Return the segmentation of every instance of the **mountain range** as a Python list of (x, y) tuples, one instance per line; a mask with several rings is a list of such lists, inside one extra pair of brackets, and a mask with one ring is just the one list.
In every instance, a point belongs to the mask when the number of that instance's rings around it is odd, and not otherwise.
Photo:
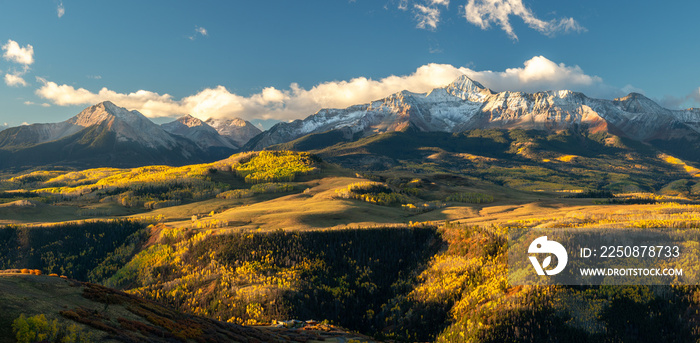
[(166, 131), (189, 139), (203, 149), (218, 148), (239, 149), (252, 138), (262, 131), (249, 122), (238, 118), (230, 119), (217, 119), (211, 118), (205, 121), (203, 121), (190, 115), (185, 115), (172, 122), (162, 124), (161, 127)]
[(335, 130), (338, 140), (350, 140), (390, 131), (402, 131), (410, 127), (421, 132), (446, 132), (453, 133), (476, 129), (530, 129), (550, 131), (567, 130), (585, 131), (590, 133), (605, 132), (639, 141), (665, 140), (691, 137), (696, 140), (700, 131), (700, 109), (676, 110), (665, 109), (639, 93), (631, 93), (625, 97), (612, 100), (593, 99), (581, 93), (566, 90), (531, 93), (517, 92), (494, 92), (464, 75), (445, 87), (437, 88), (427, 93), (400, 92), (367, 104), (352, 106), (345, 109), (323, 109), (304, 119), (286, 123), (280, 123), (253, 139), (244, 148), (248, 150), (257, 150), (294, 140), (310, 134), (320, 134)]
[(700, 153), (688, 147), (700, 146), (700, 109), (672, 110), (664, 108), (642, 94), (634, 93), (612, 100), (590, 98), (584, 94), (567, 90), (530, 93), (518, 92), (494, 92), (466, 76), (461, 76), (448, 85), (425, 93), (402, 91), (372, 102), (341, 109), (323, 109), (304, 119), (279, 123), (263, 133), (251, 123), (240, 119), (210, 119), (203, 121), (188, 114), (170, 123), (157, 125), (137, 111), (130, 111), (107, 101), (87, 108), (74, 117), (59, 123), (25, 125), (0, 131), (0, 168), (25, 169), (32, 166), (60, 165), (67, 166), (136, 166), (150, 164), (178, 165), (203, 162), (223, 158), (237, 151), (272, 149), (281, 144), (296, 150), (315, 150), (388, 132), (432, 132), (455, 133), (478, 129), (521, 129), (551, 132), (571, 131), (586, 135), (599, 134), (640, 142), (657, 147), (661, 150), (672, 150), (700, 161)]
[(245, 142), (260, 131), (248, 122), (242, 120), (212, 121), (216, 128), (189, 115), (167, 124), (157, 125), (137, 111), (131, 111), (106, 101), (85, 109), (75, 116), (63, 122), (55, 123), (25, 125), (0, 131), (0, 168), (24, 169), (29, 167), (50, 165), (74, 167), (97, 166), (112, 166), (127, 167), (154, 164), (179, 165), (209, 161), (229, 156), (240, 148), (241, 142)]

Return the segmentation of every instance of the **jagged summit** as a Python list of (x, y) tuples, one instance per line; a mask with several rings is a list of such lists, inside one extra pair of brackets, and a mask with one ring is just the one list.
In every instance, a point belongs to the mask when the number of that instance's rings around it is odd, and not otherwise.
[(671, 111), (662, 107), (652, 100), (642, 94), (633, 92), (624, 97), (620, 98), (616, 98), (613, 102), (619, 106), (626, 111), (632, 113), (649, 113), (662, 112), (666, 113)]
[(210, 118), (205, 121), (205, 122), (211, 126), (214, 127), (237, 126), (239, 127), (246, 126), (248, 122), (240, 118), (229, 118), (231, 119), (223, 118)]
[(176, 121), (179, 122), (188, 127), (194, 127), (206, 125), (203, 121), (189, 114), (187, 114), (177, 119)]
[(150, 121), (142, 114), (137, 111), (128, 111), (127, 109), (120, 107), (109, 101), (105, 101), (89, 107), (68, 120), (69, 123), (83, 127), (86, 127), (102, 123), (117, 118), (133, 123), (142, 120)]
[(245, 149), (262, 149), (268, 146), (288, 142), (309, 134), (318, 134), (333, 131), (344, 140), (351, 140), (379, 133), (402, 130), (409, 126), (423, 132), (460, 132), (465, 130), (491, 128), (506, 129), (520, 128), (553, 131), (572, 129), (594, 133), (609, 132), (640, 141), (686, 137), (689, 133), (700, 134), (700, 112), (695, 110), (673, 111), (664, 108), (645, 96), (635, 93), (615, 100), (593, 99), (578, 91), (562, 90), (531, 93), (521, 92), (494, 92), (464, 74), (446, 86), (434, 89), (427, 93), (397, 92), (385, 98), (363, 105), (356, 105), (343, 109), (323, 109), (305, 119), (287, 123), (279, 123), (247, 144)]
[(221, 136), (215, 129), (205, 122), (188, 114), (177, 119), (177, 120), (160, 125), (164, 130), (172, 134), (178, 135), (189, 139), (203, 149), (216, 148), (236, 149), (236, 146), (229, 140)]
[(463, 100), (476, 101), (480, 101), (492, 92), (478, 82), (473, 80), (465, 75), (461, 75), (450, 84), (444, 88), (447, 93)]
[(480, 90), (487, 89), (482, 84), (470, 78), (466, 75), (464, 75), (464, 74), (460, 76), (447, 86), (448, 88), (451, 87), (463, 89), (467, 88)]
[(615, 98), (614, 101), (627, 101), (641, 99), (648, 99), (647, 97), (640, 93), (634, 92), (632, 92), (627, 95), (623, 97)]
[(251, 139), (262, 132), (262, 131), (249, 122), (239, 118), (223, 119), (225, 118), (209, 118), (204, 122), (215, 129), (222, 136), (226, 137), (239, 147), (244, 145)]
[(137, 111), (130, 111), (109, 101), (105, 101), (86, 108), (75, 116), (63, 122), (22, 126), (5, 130), (0, 133), (0, 149), (8, 149), (15, 152), (0, 163), (0, 167), (11, 165), (39, 165), (60, 163), (95, 166), (132, 166), (148, 164), (181, 164), (185, 162), (204, 161), (212, 158), (191, 141), (169, 133)]
[(137, 142), (152, 148), (163, 147), (172, 147), (176, 145), (173, 137), (164, 131), (156, 124), (139, 112), (134, 110), (130, 111), (125, 108), (116, 105), (110, 101), (105, 101), (93, 106), (88, 107), (75, 116), (65, 122), (80, 127), (85, 128), (97, 125), (103, 125), (105, 130), (115, 133), (118, 141), (130, 141)]
[(108, 100), (102, 102), (97, 104), (96, 106), (104, 108), (109, 111), (117, 115), (129, 112), (129, 111), (124, 108), (118, 106), (112, 102)]
[(8, 132), (18, 132), (18, 134), (9, 135), (4, 141), (0, 142), (0, 146), (26, 146), (54, 141), (68, 137), (88, 128), (99, 126), (101, 131), (113, 133), (119, 142), (132, 141), (152, 148), (161, 147), (169, 148), (175, 145), (174, 139), (157, 125), (137, 111), (130, 111), (124, 108), (120, 107), (109, 101), (105, 101), (86, 108), (75, 116), (63, 122), (43, 124), (35, 124), (4, 130)]
[(206, 131), (213, 133), (216, 133), (216, 130), (203, 121), (197, 118), (187, 114), (171, 122), (167, 123), (161, 125), (166, 131), (177, 134), (181, 134), (190, 129), (197, 128), (201, 130)]

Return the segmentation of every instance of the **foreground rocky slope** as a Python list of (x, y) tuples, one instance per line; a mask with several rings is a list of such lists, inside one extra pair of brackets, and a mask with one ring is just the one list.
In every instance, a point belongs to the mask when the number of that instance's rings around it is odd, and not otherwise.
[[(61, 336), (69, 341), (76, 338), (91, 342), (272, 342), (339, 342), (354, 338), (366, 341), (366, 337), (338, 332), (325, 332), (309, 330), (297, 330), (282, 328), (248, 327), (180, 313), (163, 305), (98, 285), (50, 276), (7, 273), (0, 273), (0, 302), (3, 310), (0, 316), (0, 342), (15, 342), (16, 335), (12, 332), (13, 322), (17, 328), (21, 323), (28, 323), (28, 330), (39, 334), (46, 332), (45, 340)], [(38, 321), (52, 324), (41, 330), (36, 330)]]

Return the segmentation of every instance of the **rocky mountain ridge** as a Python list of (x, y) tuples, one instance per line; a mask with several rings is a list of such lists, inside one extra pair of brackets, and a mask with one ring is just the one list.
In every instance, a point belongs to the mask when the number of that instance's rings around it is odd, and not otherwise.
[(403, 130), (410, 127), (426, 132), (459, 132), (472, 129), (496, 128), (505, 129), (522, 128), (554, 131), (572, 129), (594, 132), (609, 132), (639, 141), (674, 139), (687, 137), (691, 133), (700, 133), (700, 109), (669, 110), (638, 93), (632, 93), (625, 97), (609, 100), (591, 98), (582, 93), (567, 90), (530, 93), (520, 92), (495, 92), (463, 75), (445, 87), (434, 89), (427, 93), (399, 92), (382, 99), (365, 104), (352, 106), (345, 109), (323, 109), (302, 120), (278, 124), (249, 142), (245, 148), (249, 150), (258, 150), (273, 145), (288, 142), (306, 135), (338, 130), (347, 139), (367, 136), (378, 133)]
[(209, 118), (204, 122), (216, 130), (220, 135), (225, 137), (234, 142), (237, 147), (241, 147), (254, 137), (262, 132), (262, 131), (248, 121), (239, 118), (227, 119), (221, 119)]
[[(25, 125), (4, 130), (0, 134), (0, 169), (25, 169), (37, 166), (92, 167), (102, 166), (129, 167), (152, 164), (178, 165), (203, 162), (220, 158), (225, 154), (218, 152), (214, 154), (210, 151), (203, 149), (189, 139), (169, 133), (137, 111), (130, 111), (106, 101), (85, 109), (75, 116), (63, 122), (55, 123)], [(235, 150), (227, 149), (226, 153), (231, 153)]]
[(172, 122), (166, 123), (161, 125), (161, 128), (170, 133), (189, 139), (203, 149), (207, 149), (213, 147), (233, 149), (237, 149), (233, 142), (218, 133), (217, 130), (206, 123), (190, 115), (185, 115)]

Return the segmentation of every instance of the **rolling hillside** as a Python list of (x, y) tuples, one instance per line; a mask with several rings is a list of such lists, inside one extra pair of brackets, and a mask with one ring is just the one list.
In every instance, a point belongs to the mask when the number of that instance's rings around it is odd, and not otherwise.
[[(308, 319), (324, 321), (380, 339), (449, 342), (460, 340), (495, 342), (507, 337), (536, 342), (553, 335), (583, 342), (636, 340), (640, 334), (663, 342), (673, 337), (694, 338), (695, 288), (620, 287), (616, 288), (514, 287), (506, 283), (505, 233), (512, 228), (555, 227), (657, 227), (698, 228), (700, 211), (694, 163), (622, 139), (609, 141), (610, 136), (567, 133), (546, 136), (540, 131), (473, 130), (458, 134), (411, 132), (394, 132), (333, 145), (316, 151), (326, 159), (305, 152), (269, 151), (238, 154), (217, 162), (179, 167), (153, 166), (126, 169), (104, 168), (77, 171), (45, 170), (3, 178), (0, 209), (4, 226), (0, 231), (6, 250), (0, 251), (0, 269), (34, 269), (113, 287), (189, 314), (220, 321), (249, 325), (269, 325), (277, 320)], [(81, 312), (61, 317), (43, 307), (25, 311), (26, 318), (42, 314), (66, 327), (85, 315), (99, 332), (83, 326), (78, 327), (106, 338), (124, 323), (150, 328), (124, 335), (166, 331), (178, 336), (178, 329), (163, 322), (122, 316), (126, 322), (108, 310), (101, 318)], [(202, 328), (192, 337), (207, 338), (212, 321), (191, 318)], [(107, 306), (116, 311), (140, 299), (118, 294), (120, 305)], [(615, 320), (630, 310), (637, 314), (633, 324)], [(24, 312), (18, 307), (3, 320), (14, 321)], [(157, 309), (177, 324), (181, 315)], [(596, 306), (580, 309), (593, 298)], [(334, 161), (355, 169), (344, 168), (327, 161)]]

